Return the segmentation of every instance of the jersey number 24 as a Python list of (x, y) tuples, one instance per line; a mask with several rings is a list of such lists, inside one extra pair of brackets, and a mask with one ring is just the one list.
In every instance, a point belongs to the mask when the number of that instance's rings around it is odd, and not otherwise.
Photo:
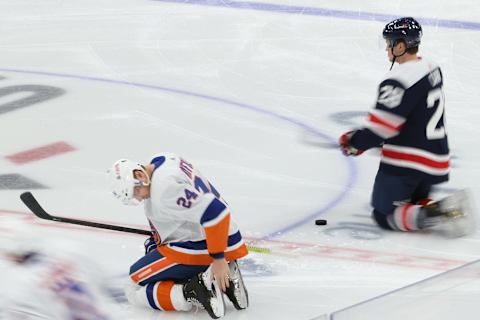
[[(196, 176), (195, 177), (194, 182), (195, 188), (197, 191), (205, 193), (213, 193), (216, 198), (220, 198), (220, 194), (218, 192), (214, 187), (214, 186), (207, 181), (206, 184), (200, 177)], [(185, 189), (185, 197), (181, 197), (177, 199), (177, 205), (182, 206), (186, 208), (190, 208), (192, 203), (193, 202), (191, 201), (196, 199), (198, 195), (194, 192), (187, 189)]]

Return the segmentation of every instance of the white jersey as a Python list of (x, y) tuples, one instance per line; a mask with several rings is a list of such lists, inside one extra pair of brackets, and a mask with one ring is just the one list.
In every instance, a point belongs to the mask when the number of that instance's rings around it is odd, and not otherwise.
[(195, 168), (188, 162), (174, 154), (163, 154), (154, 158), (151, 162), (155, 167), (151, 180), (150, 198), (144, 201), (146, 215), (151, 225), (153, 231), (158, 233), (159, 239), (156, 240), (162, 245), (159, 250), (164, 256), (168, 256), (179, 263), (192, 264), (210, 264), (212, 255), (219, 254), (235, 259), (244, 256), (247, 252), (236, 223), (230, 217), (230, 211), (227, 205), (209, 181)]

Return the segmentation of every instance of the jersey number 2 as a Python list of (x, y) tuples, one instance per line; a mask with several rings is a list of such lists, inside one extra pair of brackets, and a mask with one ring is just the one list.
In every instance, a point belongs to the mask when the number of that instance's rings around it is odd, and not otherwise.
[(427, 125), (426, 130), (426, 136), (428, 140), (443, 139), (446, 135), (446, 131), (444, 126), (438, 127), (439, 121), (442, 119), (444, 111), (444, 96), (443, 92), (441, 88), (436, 88), (438, 89), (431, 90), (428, 95), (427, 100), (427, 108), (431, 108), (437, 106), (436, 110), (430, 119)]

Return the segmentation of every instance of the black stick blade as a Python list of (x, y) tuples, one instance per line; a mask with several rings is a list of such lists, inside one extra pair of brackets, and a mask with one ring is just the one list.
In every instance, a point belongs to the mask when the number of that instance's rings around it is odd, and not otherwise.
[(46, 212), (40, 205), (36, 199), (34, 197), (31, 192), (25, 192), (20, 195), (20, 198), (25, 205), (38, 217), (42, 219), (51, 220), (53, 220), (53, 217)]

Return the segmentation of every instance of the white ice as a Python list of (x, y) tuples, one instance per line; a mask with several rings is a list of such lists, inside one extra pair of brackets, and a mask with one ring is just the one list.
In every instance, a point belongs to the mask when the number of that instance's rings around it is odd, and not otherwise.
[[(49, 187), (32, 191), (50, 212), (58, 215), (138, 227), (147, 227), (141, 208), (122, 207), (108, 192), (103, 172), (116, 160), (123, 157), (145, 161), (157, 152), (172, 151), (196, 163), (228, 201), (243, 232), (252, 245), (270, 249), (271, 253), (252, 253), (242, 262), (252, 307), (240, 313), (229, 306), (226, 319), (311, 319), (402, 287), (480, 258), (480, 234), (451, 240), (432, 233), (410, 234), (381, 231), (370, 218), (369, 198), (379, 159), (374, 150), (354, 159), (344, 158), (338, 150), (326, 147), (342, 133), (362, 123), (362, 115), (372, 107), (378, 82), (389, 67), (385, 52), (378, 44), (378, 36), (387, 20), (345, 18), (238, 8), (225, 1), (223, 6), (139, 0), (43, 0), (0, 1), (0, 88), (25, 85), (51, 86), (67, 90), (62, 96), (9, 111), (4, 106), (29, 95), (21, 92), (0, 96), (0, 175), (18, 173)], [(453, 20), (479, 22), (480, 6), (475, 0), (445, 1), (368, 1), (258, 0), (263, 3), (375, 14), (438, 19), (438, 25), (425, 25), (421, 54), (441, 64), (444, 75), (449, 138), (454, 160), (451, 181), (438, 189), (437, 196), (466, 187), (480, 200), (478, 137), (480, 133), (480, 75), (480, 29), (445, 28), (440, 21)], [(48, 231), (48, 236), (59, 241), (65, 238), (81, 241), (92, 249), (88, 252), (108, 271), (104, 276), (114, 283), (126, 281), (129, 266), (143, 254), (143, 237), (43, 222), (33, 218), (17, 197), (25, 189), (0, 190), (0, 215), (27, 219)], [(75, 147), (76, 151), (24, 164), (14, 164), (4, 156), (62, 140)], [(123, 305), (126, 319), (208, 319), (207, 313), (164, 313)], [(328, 226), (314, 226), (315, 218), (328, 219)], [(306, 128), (315, 128), (319, 134), (308, 133)], [(463, 320), (474, 312), (467, 308)], [(420, 306), (412, 304), (413, 316)], [(305, 141), (313, 137), (317, 144)]]

